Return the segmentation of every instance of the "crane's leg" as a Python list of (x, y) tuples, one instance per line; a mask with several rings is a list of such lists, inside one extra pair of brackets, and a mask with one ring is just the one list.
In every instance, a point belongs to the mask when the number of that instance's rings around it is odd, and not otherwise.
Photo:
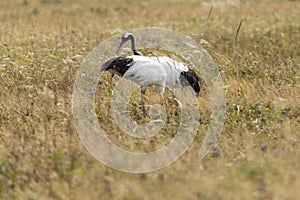
[(144, 101), (145, 101), (144, 97), (146, 90), (147, 86), (142, 86), (141, 89), (141, 104), (143, 115), (144, 121), (146, 117), (145, 103)]
[(156, 90), (157, 94), (159, 94), (160, 97), (163, 98), (165, 91), (165, 85), (161, 85), (157, 84), (156, 86)]
[(165, 86), (163, 85), (156, 85), (156, 89), (157, 95), (158, 93), (160, 97), (160, 101), (162, 101), (162, 103), (164, 106), (165, 108), (166, 106), (166, 104), (164, 96), (165, 90)]
[[(110, 102), (112, 95), (112, 90), (113, 92), (112, 87), (112, 80), (114, 76), (113, 72), (110, 77), (109, 84), (109, 102)], [(111, 109), (111, 104), (110, 103), (108, 104), (107, 117), (108, 117), (110, 113)]]
[(110, 79), (110, 91), (112, 91), (112, 80), (114, 76), (114, 74), (112, 72)]
[(156, 84), (156, 91), (160, 98), (160, 104), (163, 106), (166, 111), (166, 117), (167, 115), (166, 122), (167, 122), (169, 117), (168, 116), (168, 110), (167, 101), (165, 95), (165, 84), (160, 85), (159, 83), (157, 86)]

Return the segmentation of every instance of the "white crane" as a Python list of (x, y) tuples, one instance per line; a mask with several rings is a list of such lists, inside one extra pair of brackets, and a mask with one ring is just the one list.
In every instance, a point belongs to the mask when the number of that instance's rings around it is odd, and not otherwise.
[[(166, 56), (149, 56), (151, 57), (147, 57), (161, 64), (164, 68), (167, 74), (167, 81), (166, 85), (170, 87), (171, 88), (175, 88), (176, 84), (180, 82), (184, 86), (188, 86), (190, 85), (194, 90), (197, 96), (199, 95), (201, 88), (202, 82), (201, 80), (193, 70), (190, 70), (187, 66), (182, 63), (172, 59)], [(122, 36), (120, 44), (117, 50), (117, 54), (121, 49), (121, 48), (125, 42), (126, 43), (129, 39), (131, 42), (131, 49), (134, 55), (144, 57), (136, 49), (136, 41), (135, 36), (131, 33), (126, 33), (122, 35)]]
[[(120, 76), (133, 81), (141, 86), (141, 100), (144, 117), (145, 117), (145, 111), (143, 97), (147, 87), (151, 85), (155, 85), (157, 93), (162, 97), (165, 91), (166, 86), (171, 89), (175, 89), (176, 85), (180, 84), (183, 86), (191, 86), (194, 90), (197, 96), (199, 95), (201, 87), (201, 80), (194, 71), (190, 70), (183, 64), (170, 58), (165, 56), (161, 57), (151, 57), (143, 56), (137, 52), (135, 45), (135, 38), (133, 34), (129, 33), (125, 33), (122, 37), (121, 42), (118, 48), (118, 53), (125, 41), (131, 40), (131, 49), (135, 55), (124, 57), (121, 56), (112, 58), (103, 64), (101, 71), (108, 71), (112, 72), (112, 77), (115, 73)], [(175, 99), (180, 105), (181, 103)]]

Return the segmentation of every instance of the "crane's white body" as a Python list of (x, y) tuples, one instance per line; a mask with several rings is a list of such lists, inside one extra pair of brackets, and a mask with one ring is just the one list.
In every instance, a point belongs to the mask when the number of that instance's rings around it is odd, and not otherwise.
[(184, 71), (188, 71), (189, 70), (187, 66), (182, 63), (172, 59), (170, 57), (164, 56), (150, 56), (150, 58), (158, 62), (164, 66), (165, 67), (173, 68), (174, 69), (180, 72)]
[(140, 85), (142, 91), (145, 91), (147, 86), (152, 85), (154, 84), (156, 87), (157, 93), (161, 95), (161, 96), (164, 94), (165, 88), (167, 81), (168, 75), (163, 65), (148, 57), (140, 56), (129, 56), (125, 58), (133, 58), (134, 62), (130, 68), (124, 73), (123, 77), (132, 81)]
[(133, 81), (138, 84), (141, 85), (141, 89), (144, 91), (148, 85), (152, 85), (152, 84), (156, 85), (157, 91), (161, 96), (164, 93), (166, 85), (169, 89), (173, 90), (177, 87), (175, 86), (180, 83), (180, 73), (183, 71), (188, 71), (188, 69), (183, 63), (173, 60), (168, 57), (152, 57), (133, 55), (125, 58), (131, 58), (134, 60), (134, 64), (126, 71), (123, 77)]
[[(125, 58), (133, 58), (135, 63), (130, 67), (123, 77), (132, 80), (138, 84), (143, 85), (150, 81), (157, 82), (163, 77), (160, 76), (167, 76), (165, 84), (160, 84), (168, 87), (172, 90), (175, 89), (176, 85), (180, 82), (179, 78), (182, 71), (187, 71), (188, 69), (183, 63), (173, 60), (170, 58), (165, 56), (161, 57), (157, 57), (151, 56), (152, 57), (132, 55), (134, 56), (128, 56)], [(137, 76), (133, 77), (132, 73), (135, 73)]]

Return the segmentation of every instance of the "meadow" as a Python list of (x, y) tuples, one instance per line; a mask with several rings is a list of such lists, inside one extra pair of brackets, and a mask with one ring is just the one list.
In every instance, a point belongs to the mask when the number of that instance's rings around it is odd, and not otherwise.
[[(216, 1), (200, 0), (168, 0), (164, 1), (106, 0), (99, 1), (69, 0), (2, 0), (0, 4), (0, 199), (202, 199), (207, 200), (230, 199), (257, 199), (292, 200), (300, 197), (300, 117), (300, 0), (220, 0)], [(209, 125), (210, 113), (209, 93), (205, 84), (199, 99), (199, 111), (201, 115), (201, 126), (193, 144), (182, 157), (168, 167), (151, 173), (139, 174), (124, 173), (110, 168), (97, 161), (84, 147), (77, 134), (72, 114), (72, 93), (74, 80), (84, 57), (102, 41), (115, 34), (120, 34), (133, 28), (154, 26), (172, 29), (190, 36), (205, 48), (219, 68), (226, 90), (226, 117), (223, 131), (216, 147), (205, 159), (199, 160), (198, 154), (205, 131)], [(178, 109), (173, 101), (167, 102), (167, 111), (173, 118), (155, 138), (146, 142), (129, 138), (116, 127), (111, 116), (107, 115), (110, 90), (110, 76), (108, 74), (100, 79), (95, 99), (96, 109), (99, 122), (114, 142), (124, 149), (135, 151), (150, 151), (167, 143), (176, 133), (178, 118), (174, 117)], [(138, 92), (132, 96), (131, 114), (134, 119), (141, 121), (141, 114), (137, 106), (139, 96)], [(151, 101), (155, 99), (149, 90), (148, 95)], [(119, 78), (114, 78), (113, 86)]]

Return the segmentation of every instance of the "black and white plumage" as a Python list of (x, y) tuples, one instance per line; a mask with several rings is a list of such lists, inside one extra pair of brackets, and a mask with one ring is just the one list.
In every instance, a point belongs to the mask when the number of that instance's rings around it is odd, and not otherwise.
[(133, 81), (141, 86), (141, 101), (144, 118), (146, 115), (145, 107), (144, 105), (143, 96), (148, 86), (152, 85), (156, 85), (156, 91), (162, 98), (164, 93), (167, 80), (167, 74), (163, 66), (159, 63), (153, 60), (148, 57), (140, 56), (132, 55), (134, 56), (122, 57), (116, 57), (112, 58), (103, 64), (101, 71), (110, 71), (114, 74), (117, 74), (122, 77)]
[(131, 33), (125, 33), (123, 35), (119, 46), (117, 52), (118, 53), (123, 45), (124, 44), (129, 40), (131, 41), (131, 49), (134, 55), (139, 56), (142, 58), (145, 58), (150, 59), (158, 63), (160, 63), (165, 70), (167, 74), (167, 78), (166, 85), (172, 89), (175, 88), (176, 84), (181, 83), (183, 87), (184, 86), (191, 86), (194, 90), (197, 96), (198, 96), (201, 90), (202, 81), (201, 80), (194, 71), (189, 69), (187, 66), (182, 63), (172, 59), (166, 56), (149, 56), (151, 57), (142, 56), (136, 49), (136, 41), (135, 36)]
[(102, 71), (110, 71), (114, 74), (116, 74), (122, 77), (133, 81), (141, 86), (141, 93), (145, 93), (147, 87), (151, 85), (155, 85), (157, 93), (162, 96), (164, 93), (167, 80), (167, 74), (165, 70), (161, 64), (147, 57), (132, 55), (134, 56), (122, 57), (115, 57), (105, 62), (101, 70)]

